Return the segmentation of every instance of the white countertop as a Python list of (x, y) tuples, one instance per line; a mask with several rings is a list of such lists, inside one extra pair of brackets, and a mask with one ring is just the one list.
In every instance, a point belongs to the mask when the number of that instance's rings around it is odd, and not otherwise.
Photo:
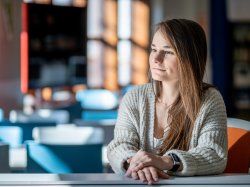
[[(93, 186), (98, 185), (118, 185), (116, 186), (123, 185), (127, 185), (131, 186), (135, 185), (137, 186), (143, 185), (147, 184), (137, 180), (138, 181), (126, 177), (114, 174), (0, 174), (0, 185), (16, 185), (20, 186), (25, 185), (62, 185), (66, 186), (71, 185), (89, 185)], [(184, 186), (194, 185), (199, 186), (212, 186), (216, 185), (223, 186), (239, 186), (241, 185), (246, 186), (250, 186), (250, 175), (246, 174), (226, 174), (222, 175), (205, 176), (185, 177), (173, 177), (167, 180), (161, 180), (157, 182), (157, 185)]]

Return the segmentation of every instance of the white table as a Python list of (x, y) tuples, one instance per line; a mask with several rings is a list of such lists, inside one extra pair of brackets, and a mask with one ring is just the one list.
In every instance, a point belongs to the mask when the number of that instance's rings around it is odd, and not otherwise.
[[(77, 187), (84, 186), (93, 186), (91, 187), (100, 186), (125, 186), (134, 186), (138, 187), (141, 186), (149, 186), (141, 181), (136, 181), (119, 175), (113, 174), (0, 174), (0, 185), (9, 186), (51, 186), (55, 187), (62, 186), (72, 186), (77, 185)], [(181, 187), (193, 186), (197, 187), (206, 186), (206, 187), (213, 186), (211, 187), (245, 186), (250, 186), (250, 175), (245, 174), (226, 174), (222, 175), (207, 176), (185, 177), (173, 177), (167, 180), (159, 180), (156, 186)]]
[(114, 135), (114, 129), (116, 122), (116, 120), (114, 119), (110, 119), (100, 120), (86, 121), (81, 119), (77, 119), (73, 122), (78, 126), (86, 126), (102, 128), (104, 132), (104, 143), (105, 145), (109, 144), (112, 139), (113, 139)]
[(16, 148), (10, 148), (9, 153), (9, 165), (11, 169), (11, 171), (16, 172), (20, 171), (24, 171), (27, 165), (27, 162), (26, 149), (23, 145), (22, 147)]

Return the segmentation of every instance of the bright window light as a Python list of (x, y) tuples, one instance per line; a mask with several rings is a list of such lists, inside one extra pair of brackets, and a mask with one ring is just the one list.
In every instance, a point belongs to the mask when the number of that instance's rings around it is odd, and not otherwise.
[(118, 81), (121, 86), (123, 86), (128, 85), (131, 81), (131, 42), (128, 40), (122, 40), (124, 41), (119, 41), (118, 46)]
[(119, 0), (118, 3), (118, 37), (121, 39), (129, 39), (131, 36), (131, 1), (127, 0)]

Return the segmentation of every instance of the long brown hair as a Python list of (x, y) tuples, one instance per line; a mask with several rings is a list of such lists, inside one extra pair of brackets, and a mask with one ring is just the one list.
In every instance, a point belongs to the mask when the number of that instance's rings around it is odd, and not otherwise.
[[(184, 19), (173, 19), (171, 20), (163, 21), (157, 25), (156, 31), (160, 31), (170, 42), (178, 58), (178, 64), (179, 82), (178, 80), (179, 95), (177, 99), (169, 110), (168, 113), (168, 120), (170, 128), (167, 136), (159, 150), (159, 154), (163, 154), (168, 150), (173, 149), (188, 150), (195, 120), (199, 111), (202, 97), (205, 91), (210, 85), (203, 83), (203, 78), (206, 66), (207, 48), (206, 37), (204, 31), (200, 25), (193, 21)], [(153, 81), (156, 97), (159, 97), (161, 89), (161, 81)]]

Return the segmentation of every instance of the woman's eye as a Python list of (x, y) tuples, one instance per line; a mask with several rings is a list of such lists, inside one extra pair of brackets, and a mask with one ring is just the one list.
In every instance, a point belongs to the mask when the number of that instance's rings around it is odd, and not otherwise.
[(167, 54), (173, 55), (175, 53), (171, 51), (165, 51), (165, 55), (169, 55)]
[(156, 52), (158, 50), (151, 48), (151, 52)]

